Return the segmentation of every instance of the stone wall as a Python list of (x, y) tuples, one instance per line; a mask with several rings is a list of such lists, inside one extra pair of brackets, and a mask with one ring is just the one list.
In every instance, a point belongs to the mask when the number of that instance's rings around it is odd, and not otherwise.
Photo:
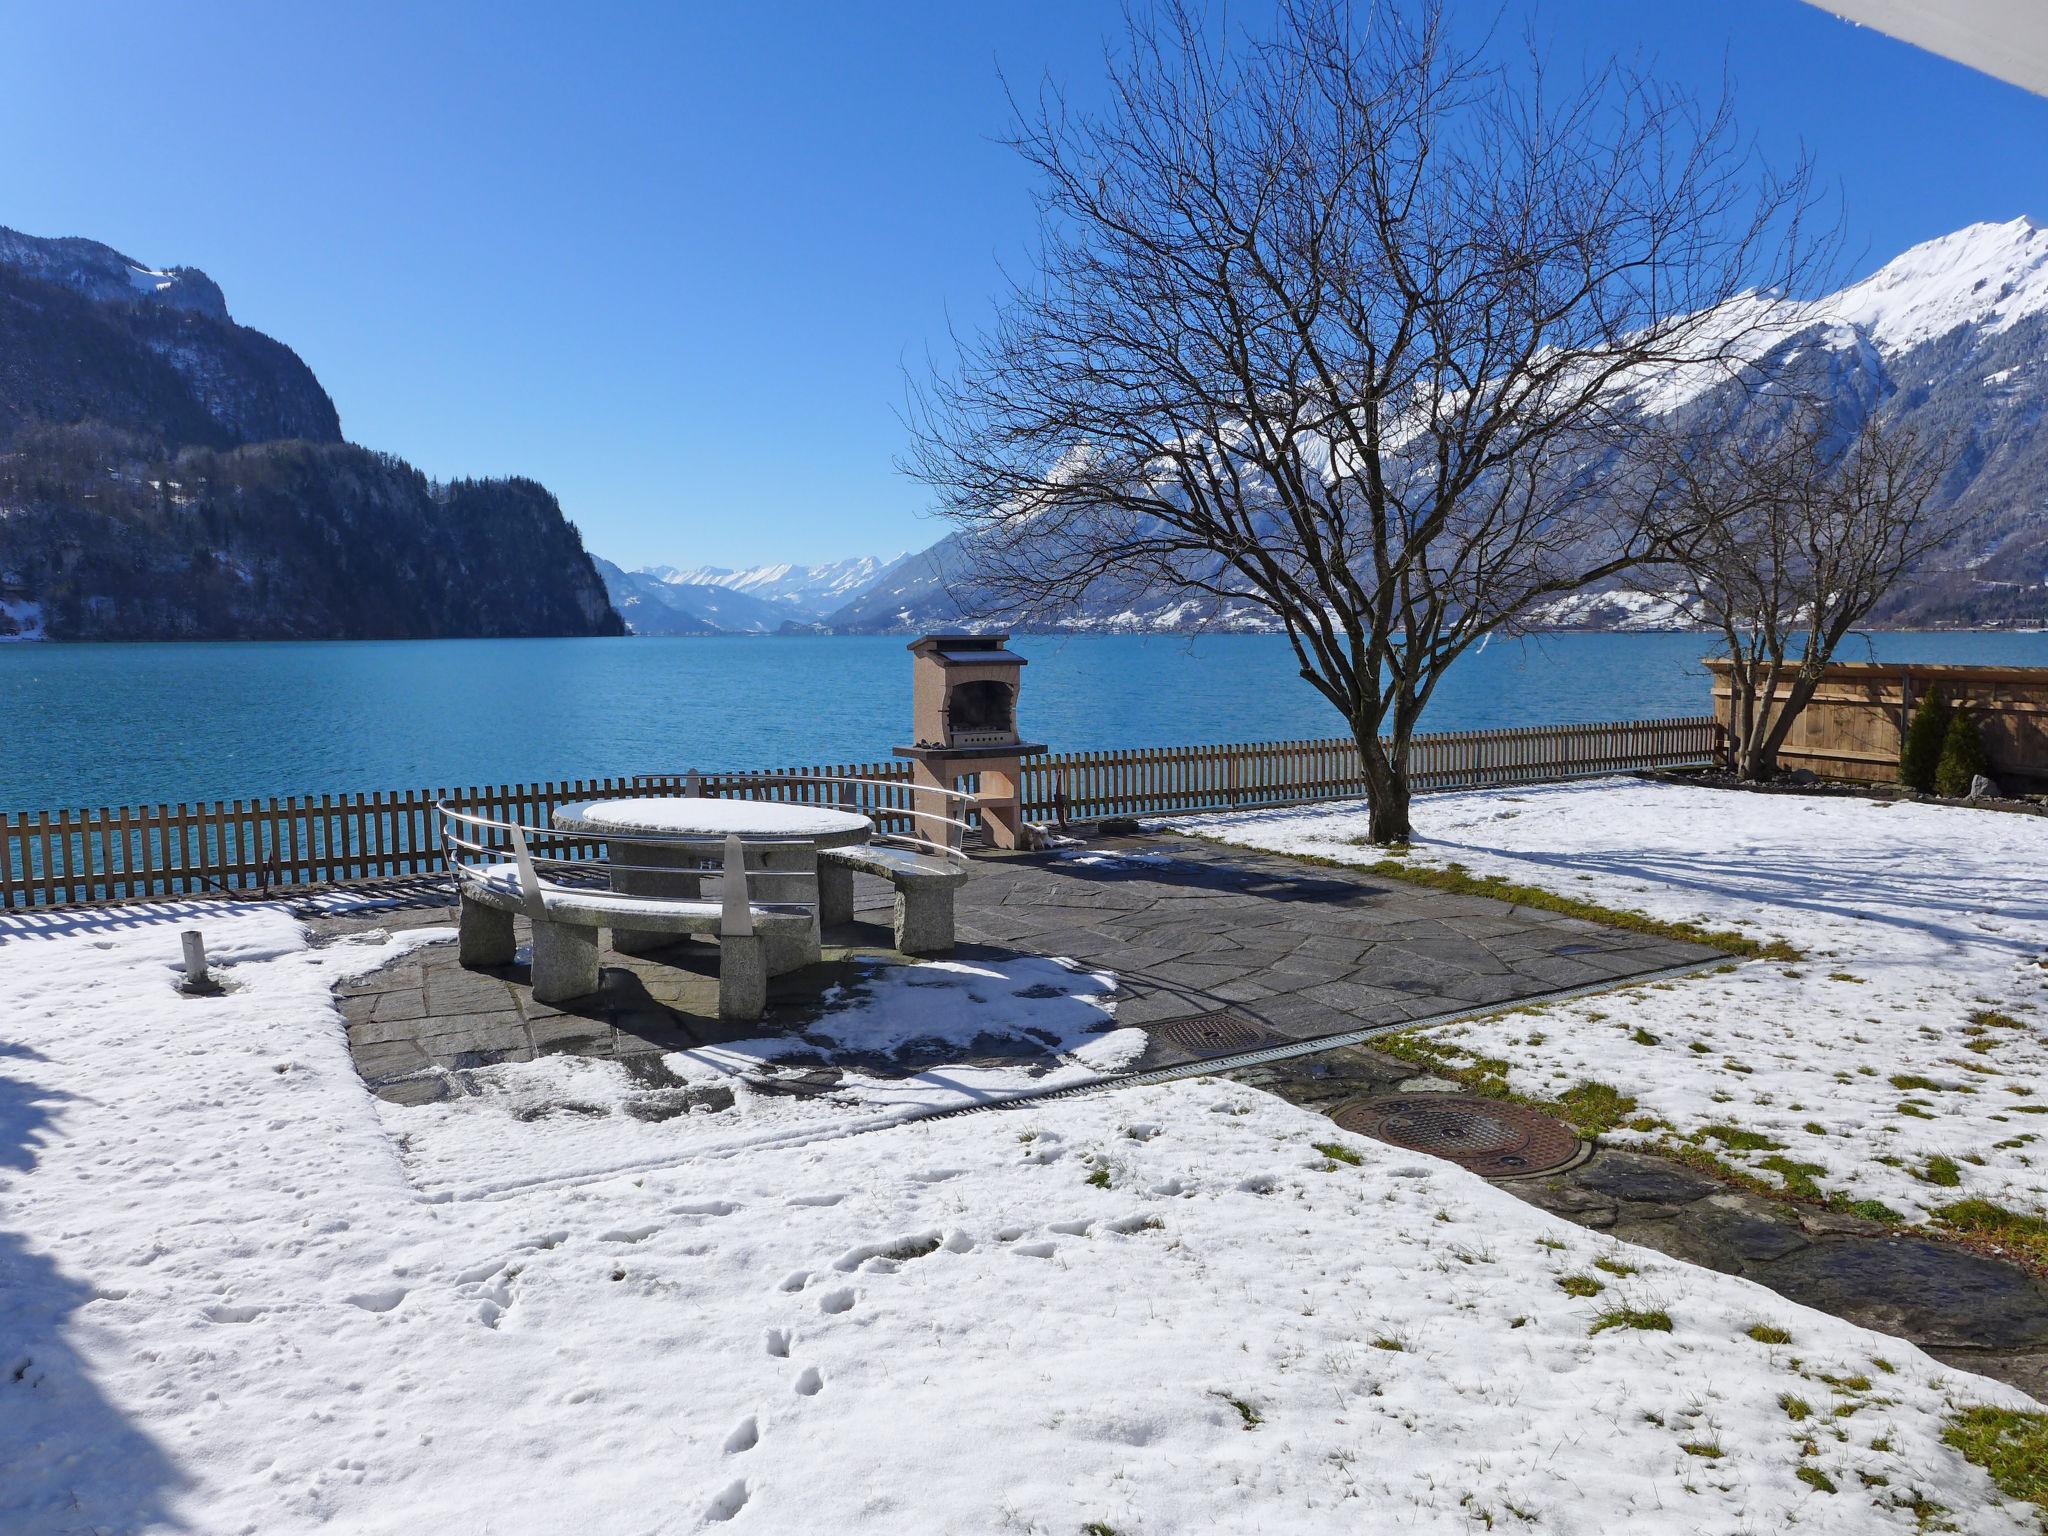
[[(2048, 789), (2048, 667), (2005, 667), (1931, 664), (1837, 663), (1827, 667), (1815, 696), (1790, 729), (1779, 759), (1786, 769), (1808, 769), (1825, 777), (1895, 782), (1903, 729), (1912, 709), (1931, 687), (1939, 686), (1950, 701), (1969, 705), (1982, 727), (1993, 776), (2007, 789)], [(1708, 658), (1716, 718), (1725, 727), (1731, 719), (1729, 664), (1724, 658)], [(1780, 683), (1780, 696), (1789, 690), (1789, 679)]]

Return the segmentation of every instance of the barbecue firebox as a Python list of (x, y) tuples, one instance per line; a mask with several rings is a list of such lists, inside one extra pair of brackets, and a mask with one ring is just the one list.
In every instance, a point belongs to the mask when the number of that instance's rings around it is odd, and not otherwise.
[(1021, 758), (1046, 751), (1044, 745), (1020, 741), (1016, 720), (1018, 685), (1025, 658), (1006, 648), (1007, 635), (936, 634), (913, 641), (913, 745), (894, 749), (916, 763), (915, 781), (951, 789), (967, 774), (977, 776), (977, 811), (992, 843), (1010, 849), (1029, 840), (1021, 819)]

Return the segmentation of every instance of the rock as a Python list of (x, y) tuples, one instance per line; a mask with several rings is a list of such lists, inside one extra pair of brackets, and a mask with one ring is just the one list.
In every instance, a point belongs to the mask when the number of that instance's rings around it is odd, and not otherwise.
[(2019, 1268), (1959, 1248), (1922, 1239), (1846, 1240), (1811, 1245), (1768, 1267), (1767, 1284), (1789, 1298), (1879, 1330), (1928, 1344), (2001, 1349), (2038, 1349), (2048, 1342), (2048, 1293)]
[(1677, 1205), (1699, 1200), (1721, 1188), (1714, 1180), (1660, 1160), (1622, 1152), (1603, 1151), (1575, 1174), (1576, 1183), (1617, 1200)]
[(1973, 777), (1967, 797), (1971, 801), (2002, 798), (1999, 787), (1993, 780), (1982, 774), (1978, 774)]
[(1788, 775), (1787, 782), (1795, 786), (1806, 787), (1817, 785), (1820, 781), (1819, 776), (1810, 770), (1804, 769), (1797, 769)]

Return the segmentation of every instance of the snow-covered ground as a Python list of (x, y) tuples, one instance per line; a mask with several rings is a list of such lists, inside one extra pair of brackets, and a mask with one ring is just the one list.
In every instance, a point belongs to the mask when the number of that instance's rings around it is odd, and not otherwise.
[[(386, 1122), (352, 1070), (329, 984), (436, 935), (370, 936), (318, 949), (276, 908), (212, 905), (0, 922), (0, 1424), (0, 1530), (659, 1532), (1193, 1531), (1912, 1532), (1937, 1504), (1963, 1532), (2025, 1532), (2033, 1521), (1939, 1439), (1955, 1404), (2026, 1405), (2018, 1394), (1737, 1280), (1616, 1245), (1523, 1205), (1459, 1170), (1365, 1141), (1259, 1092), (1207, 1079), (849, 1135), (829, 1133), (608, 1180), (537, 1183), (479, 1198), (431, 1200), (410, 1185)], [(177, 932), (198, 920), (232, 987), (218, 999), (177, 995)], [(1610, 1306), (1668, 1315), (1669, 1329), (1599, 1325)]]
[[(775, 1034), (663, 1054), (659, 1083), (615, 1060), (556, 1054), (465, 1074), (472, 1092), (421, 1108), (384, 1105), (381, 1110), (416, 1186), (437, 1198), (501, 1191), (532, 1183), (640, 1172), (694, 1157), (727, 1156), (820, 1131), (842, 1135), (947, 1109), (1087, 1083), (1127, 1067), (1146, 1047), (1143, 1030), (1114, 1027), (1114, 977), (1056, 959), (1018, 955), (1004, 961), (872, 962), (855, 982), (826, 993), (821, 1014), (800, 1034)], [(790, 1092), (779, 1074), (821, 1066), (840, 1072), (831, 1091), (815, 1096)]]
[[(1808, 957), (1800, 963), (1748, 962), (1725, 971), (1442, 1028), (1432, 1038), (1471, 1059), (1501, 1062), (1515, 1091), (1550, 1097), (1582, 1081), (1605, 1082), (1636, 1098), (1635, 1119), (1607, 1139), (1650, 1142), (1685, 1136), (1771, 1180), (1802, 1179), (1915, 1216), (1972, 1195), (2031, 1212), (2048, 1208), (2048, 932), (2048, 819), (1947, 806), (1748, 793), (1616, 779), (1424, 797), (1414, 803), (1414, 863), (1452, 865), (1592, 902), (1790, 942)], [(1178, 825), (1247, 846), (1374, 863), (1360, 805), (1179, 821)]]

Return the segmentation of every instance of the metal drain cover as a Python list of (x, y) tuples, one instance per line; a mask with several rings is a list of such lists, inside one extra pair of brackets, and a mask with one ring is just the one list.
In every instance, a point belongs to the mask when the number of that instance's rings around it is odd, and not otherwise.
[(1228, 1010), (1162, 1021), (1144, 1027), (1154, 1040), (1199, 1058), (1225, 1055), (1290, 1042), (1285, 1037), (1240, 1014)]
[(1341, 1127), (1400, 1147), (1444, 1158), (1486, 1177), (1506, 1177), (1550, 1171), (1570, 1163), (1579, 1151), (1578, 1137), (1570, 1126), (1527, 1106), (1499, 1100), (1441, 1093), (1399, 1095), (1354, 1102), (1338, 1109), (1331, 1117)]

